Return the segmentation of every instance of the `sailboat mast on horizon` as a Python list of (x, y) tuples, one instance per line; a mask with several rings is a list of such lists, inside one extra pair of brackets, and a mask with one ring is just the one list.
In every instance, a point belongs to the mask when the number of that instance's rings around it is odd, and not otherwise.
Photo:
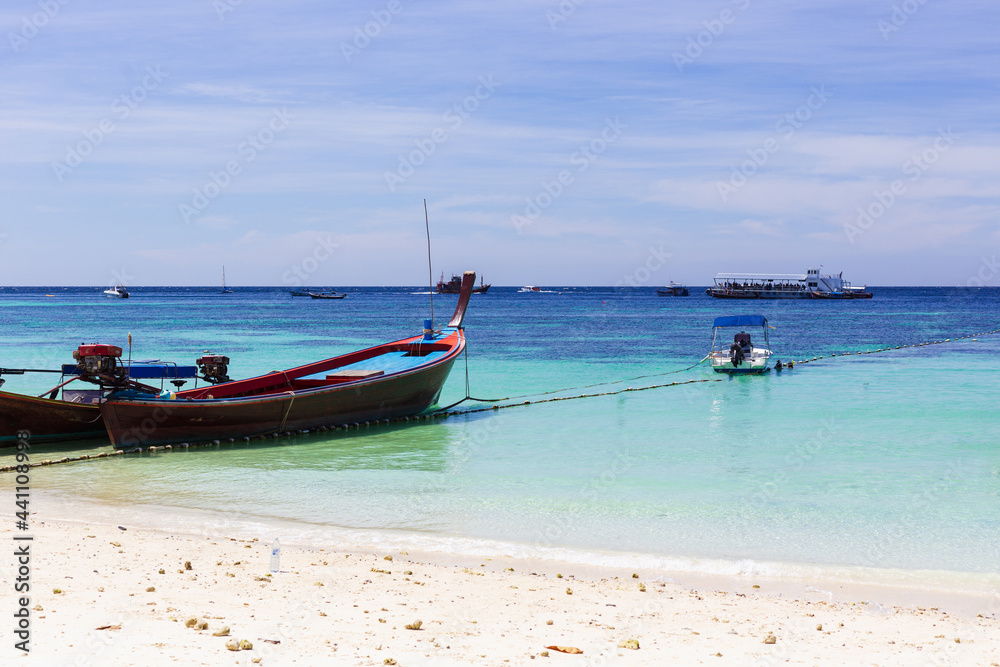
[(234, 291), (226, 287), (225, 276), (225, 268), (223, 264), (222, 271), (222, 293), (230, 294)]

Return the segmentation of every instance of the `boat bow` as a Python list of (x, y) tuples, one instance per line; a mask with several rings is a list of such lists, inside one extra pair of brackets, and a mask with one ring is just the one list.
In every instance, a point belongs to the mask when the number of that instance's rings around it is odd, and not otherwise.
[(452, 317), (448, 324), (449, 327), (453, 327), (459, 329), (463, 328), (464, 317), (467, 309), (470, 297), (474, 288), (476, 275), (475, 271), (465, 271), (463, 275), (462, 284), (459, 299)]

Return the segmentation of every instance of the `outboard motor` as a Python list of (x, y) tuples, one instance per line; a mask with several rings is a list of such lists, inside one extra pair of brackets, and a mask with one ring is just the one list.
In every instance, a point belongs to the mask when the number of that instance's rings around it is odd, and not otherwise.
[(745, 355), (743, 347), (739, 343), (735, 342), (731, 345), (730, 352), (730, 357), (734, 367), (739, 367), (742, 363), (744, 361)]
[(202, 375), (202, 379), (212, 384), (229, 382), (228, 369), (229, 357), (221, 355), (205, 355), (197, 360), (196, 363)]
[(125, 381), (127, 372), (119, 363), (122, 353), (122, 348), (116, 346), (104, 344), (83, 344), (73, 352), (73, 358), (77, 360), (77, 365), (81, 377), (99, 379), (106, 384), (118, 384)]

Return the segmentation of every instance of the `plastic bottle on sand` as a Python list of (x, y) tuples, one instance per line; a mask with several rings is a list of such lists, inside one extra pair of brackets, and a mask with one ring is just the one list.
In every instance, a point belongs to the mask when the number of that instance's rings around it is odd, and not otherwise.
[(279, 541), (276, 537), (271, 547), (270, 570), (273, 574), (279, 572), (280, 556), (280, 546)]

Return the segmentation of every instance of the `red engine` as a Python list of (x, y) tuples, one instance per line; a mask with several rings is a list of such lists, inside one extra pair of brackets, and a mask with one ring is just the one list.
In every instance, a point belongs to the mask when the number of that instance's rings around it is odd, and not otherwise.
[(205, 355), (197, 360), (196, 363), (202, 375), (203, 379), (213, 384), (220, 383), (229, 382), (228, 371), (229, 357), (221, 355)]
[(77, 360), (82, 375), (116, 375), (119, 369), (118, 360), (122, 355), (122, 348), (116, 346), (104, 344), (84, 344), (73, 352), (73, 358)]

